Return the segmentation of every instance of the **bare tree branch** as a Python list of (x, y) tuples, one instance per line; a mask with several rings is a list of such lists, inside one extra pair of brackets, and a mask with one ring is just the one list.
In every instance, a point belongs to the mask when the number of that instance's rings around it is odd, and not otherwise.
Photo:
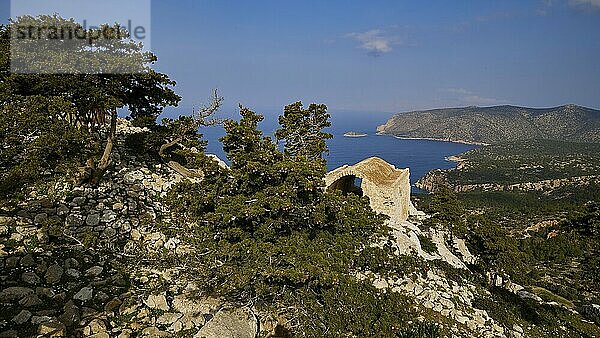
[(181, 124), (173, 136), (173, 140), (168, 141), (161, 146), (159, 150), (159, 155), (168, 166), (186, 178), (199, 178), (203, 177), (203, 174), (197, 172), (184, 167), (184, 166), (177, 162), (170, 159), (167, 153), (168, 150), (181, 143), (187, 139), (188, 135), (192, 134), (202, 127), (217, 125), (222, 123), (222, 120), (209, 118), (215, 114), (221, 107), (223, 100), (223, 98), (218, 95), (218, 91), (214, 89), (214, 91), (209, 104), (202, 107), (198, 110), (194, 109), (192, 113), (192, 123)]

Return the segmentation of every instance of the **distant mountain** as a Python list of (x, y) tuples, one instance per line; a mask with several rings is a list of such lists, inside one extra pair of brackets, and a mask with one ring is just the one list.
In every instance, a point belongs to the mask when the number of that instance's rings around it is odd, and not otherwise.
[(391, 135), (407, 138), (421, 138), (447, 140), (461, 142), (470, 142), (491, 144), (532, 139), (541, 139), (580, 142), (600, 143), (600, 111), (575, 105), (566, 105), (553, 108), (539, 109), (511, 106), (479, 107), (452, 108), (410, 112), (396, 114), (384, 125), (377, 128), (379, 134)]

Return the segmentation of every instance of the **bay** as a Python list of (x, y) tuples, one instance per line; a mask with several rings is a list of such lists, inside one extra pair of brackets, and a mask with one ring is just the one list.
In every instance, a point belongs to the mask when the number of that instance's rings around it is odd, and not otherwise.
[[(399, 168), (409, 168), (411, 172), (411, 185), (415, 183), (430, 171), (436, 169), (447, 169), (454, 168), (456, 164), (446, 159), (451, 156), (457, 155), (476, 148), (478, 146), (447, 142), (426, 140), (408, 140), (400, 139), (390, 136), (376, 135), (376, 128), (387, 121), (391, 114), (379, 113), (332, 113), (332, 127), (327, 130), (335, 136), (328, 143), (330, 153), (326, 155), (328, 170), (332, 170), (346, 164), (352, 165), (370, 157), (376, 156), (383, 159)], [(222, 127), (213, 127), (200, 130), (208, 141), (207, 152), (226, 159), (219, 140), (224, 134)], [(271, 136), (278, 127), (276, 114), (265, 114), (265, 119), (260, 126), (265, 135)], [(369, 136), (353, 138), (342, 136), (348, 132), (365, 133)]]

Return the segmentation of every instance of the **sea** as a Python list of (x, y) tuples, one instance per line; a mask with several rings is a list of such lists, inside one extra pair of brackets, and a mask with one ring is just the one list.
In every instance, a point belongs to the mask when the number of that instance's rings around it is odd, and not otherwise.
[[(414, 192), (421, 192), (413, 185), (421, 178), (433, 169), (449, 169), (455, 167), (455, 163), (448, 160), (448, 157), (461, 154), (478, 147), (477, 146), (450, 142), (424, 140), (411, 140), (399, 139), (392, 136), (377, 135), (376, 130), (379, 125), (385, 124), (392, 114), (378, 113), (368, 113), (345, 112), (341, 113), (331, 113), (332, 127), (327, 130), (334, 137), (328, 142), (329, 152), (325, 157), (330, 171), (346, 164), (353, 165), (367, 158), (375, 156), (379, 157), (394, 165), (398, 168), (409, 168), (411, 172), (411, 182)], [(208, 142), (207, 152), (216, 155), (225, 160), (227, 159), (218, 140), (224, 135), (224, 130), (219, 126), (201, 129), (201, 131)], [(277, 114), (265, 114), (265, 119), (259, 126), (265, 135), (272, 136), (278, 127)], [(348, 132), (355, 132), (369, 135), (365, 137), (352, 138), (343, 136)]]

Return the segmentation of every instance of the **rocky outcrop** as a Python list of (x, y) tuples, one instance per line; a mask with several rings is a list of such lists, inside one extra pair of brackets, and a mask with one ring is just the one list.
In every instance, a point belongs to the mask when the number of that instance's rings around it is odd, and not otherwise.
[[(185, 267), (152, 265), (153, 260), (187, 253), (190, 248), (184, 237), (177, 234), (187, 230), (168, 231), (175, 215), (161, 202), (175, 184), (185, 179), (167, 166), (131, 153), (121, 146), (126, 135), (143, 131), (120, 120), (118, 145), (113, 156), (113, 165), (107, 172), (103, 183), (98, 188), (80, 188), (65, 180), (46, 191), (31, 190), (24, 202), (0, 216), (0, 337), (38, 336), (69, 337), (234, 337), (279, 336), (274, 333), (286, 326), (286, 320), (249, 306), (236, 306), (223, 300), (202, 295), (198, 286), (186, 277)], [(409, 171), (397, 169), (380, 159), (372, 158), (353, 166), (346, 166), (330, 173), (327, 178), (328, 186), (335, 188), (353, 176), (362, 178), (362, 192), (370, 198), (375, 210), (390, 216), (391, 238), (382, 239), (381, 245), (391, 245), (397, 255), (413, 256), (426, 262), (439, 262), (469, 274), (466, 265), (474, 259), (462, 241), (451, 242), (443, 229), (424, 229), (422, 222), (427, 216), (416, 209), (410, 202)], [(501, 327), (483, 311), (473, 307), (473, 299), (486, 291), (469, 283), (448, 278), (434, 265), (430, 270), (385, 280), (374, 274), (365, 274), (360, 278), (370, 278), (382, 292), (399, 292), (415, 300), (415, 306), (425, 313), (433, 312), (450, 322), (453, 334), (458, 337), (482, 336), (487, 337), (523, 337), (517, 329)], [(435, 246), (434, 252), (425, 252), (419, 240), (428, 237)]]
[(424, 191), (433, 193), (437, 191), (440, 187), (445, 186), (450, 187), (447, 175), (447, 171), (443, 170), (433, 170), (428, 173), (415, 184), (416, 187)]
[[(130, 125), (127, 121), (119, 120), (118, 127), (119, 143), (112, 156), (112, 164), (98, 188), (79, 187), (67, 180), (61, 181), (46, 191), (31, 189), (24, 202), (0, 213), (0, 337), (40, 336), (53, 337), (148, 337), (193, 336), (210, 323), (207, 333), (219, 326), (219, 320), (213, 322), (210, 318), (231, 319), (230, 313), (226, 311), (217, 316), (220, 309), (227, 306), (226, 302), (210, 299), (193, 299), (195, 286), (180, 276), (180, 272), (148, 269), (148, 262), (156, 253), (185, 250), (180, 238), (165, 235), (158, 226), (170, 224), (171, 215), (161, 201), (172, 187), (185, 179), (164, 165), (135, 153), (125, 147), (127, 135), (145, 131)], [(232, 337), (256, 336), (258, 327), (257, 318), (249, 318), (245, 323), (241, 317), (232, 331)]]

